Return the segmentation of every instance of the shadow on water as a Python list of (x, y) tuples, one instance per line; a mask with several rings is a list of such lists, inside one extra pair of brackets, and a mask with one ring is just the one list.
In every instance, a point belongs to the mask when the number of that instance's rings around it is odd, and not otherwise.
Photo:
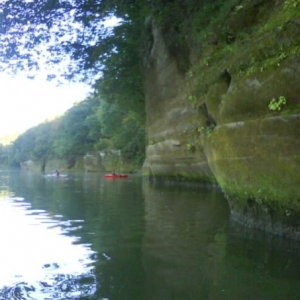
[(298, 244), (243, 227), (230, 221), (229, 210), (226, 200), (218, 190), (201, 187), (179, 187), (175, 185), (153, 185), (143, 181), (140, 176), (131, 176), (124, 180), (106, 180), (99, 174), (75, 173), (59, 178), (42, 177), (38, 174), (26, 173), (5, 174), (0, 172), (0, 211), (2, 251), (0, 257), (0, 267), (14, 284), (3, 284), (5, 278), (0, 274), (0, 299), (143, 299), (190, 299), (219, 300), (252, 299), (265, 300), (300, 299), (299, 281), (300, 277), (300, 254)]

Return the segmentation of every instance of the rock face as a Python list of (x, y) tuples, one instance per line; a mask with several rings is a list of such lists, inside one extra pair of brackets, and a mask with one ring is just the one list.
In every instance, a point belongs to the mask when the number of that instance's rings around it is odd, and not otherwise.
[[(259, 76), (244, 80), (238, 80), (234, 82), (221, 102), (217, 119), (218, 125), (211, 134), (203, 137), (203, 144), (209, 164), (219, 184), (228, 197), (233, 218), (251, 227), (259, 227), (271, 232), (275, 232), (282, 235), (298, 238), (298, 219), (300, 206), (299, 189), (300, 178), (299, 174), (300, 162), (299, 158), (300, 150), (300, 114), (290, 112), (261, 114), (258, 110), (257, 115), (248, 119), (246, 115), (251, 108), (245, 109), (246, 102), (256, 99), (259, 103), (263, 102), (263, 94), (270, 90), (269, 85), (274, 86), (267, 99), (271, 99), (272, 95), (276, 89), (280, 90), (280, 84), (275, 81), (280, 77), (282, 86), (288, 89), (288, 86), (296, 84), (295, 79), (300, 77), (299, 61), (295, 60), (286, 64), (269, 75)], [(287, 223), (296, 227), (292, 229), (282, 223)], [(281, 93), (286, 95), (285, 91), (282, 87)]]
[(87, 171), (92, 172), (101, 171), (105, 171), (105, 168), (102, 163), (102, 159), (100, 154), (98, 153), (100, 152), (96, 152), (92, 153), (88, 153), (84, 156), (83, 160), (84, 164), (84, 169)]
[(146, 90), (146, 104), (148, 136), (148, 145), (146, 153), (146, 159), (143, 169), (144, 175), (148, 176), (154, 179), (160, 177), (171, 179), (196, 180), (213, 181), (214, 177), (208, 165), (206, 157), (202, 148), (202, 153), (197, 152), (194, 144), (190, 143), (191, 137), (197, 134), (197, 125), (195, 122), (196, 113), (190, 103), (186, 101), (186, 81), (184, 76), (178, 72), (177, 66), (175, 60), (170, 57), (161, 34), (154, 22), (152, 20), (153, 44), (151, 50), (145, 64)]
[(34, 170), (35, 166), (34, 162), (32, 160), (29, 160), (21, 162), (20, 166), (21, 170), (29, 171)]
[[(300, 173), (300, 48), (300, 15), (290, 11), (286, 0), (285, 5), (268, 1), (254, 1), (246, 6), (241, 6), (228, 16), (225, 25), (209, 35), (198, 50), (192, 42), (190, 46), (190, 59), (192, 66), (187, 73), (182, 73), (178, 68), (156, 23), (151, 21), (152, 44), (145, 61), (145, 77), (148, 131), (148, 143), (146, 159), (143, 169), (144, 175), (154, 179), (165, 179), (204, 182), (217, 182), (227, 196), (233, 219), (246, 225), (291, 238), (300, 240), (300, 199), (299, 195)], [(271, 24), (277, 22), (275, 28), (254, 30), (266, 17)], [(239, 38), (239, 31), (245, 28), (249, 31), (247, 38)], [(225, 26), (227, 37), (227, 44), (222, 40)], [(228, 32), (232, 38), (228, 40)], [(278, 16), (284, 17), (278, 21)], [(274, 106), (270, 105), (272, 98)]]

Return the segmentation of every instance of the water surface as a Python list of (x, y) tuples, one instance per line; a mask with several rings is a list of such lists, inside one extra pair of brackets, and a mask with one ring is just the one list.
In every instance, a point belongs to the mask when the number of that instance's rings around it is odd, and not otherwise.
[(1, 240), (0, 263), (0, 299), (213, 299), (300, 299), (299, 281), (300, 277), (299, 246), (295, 243), (244, 228), (230, 221), (227, 202), (220, 191), (204, 188), (150, 185), (135, 174), (126, 179), (104, 179), (100, 173), (71, 173), (56, 177), (27, 172), (1, 172), (0, 174), (0, 236)]

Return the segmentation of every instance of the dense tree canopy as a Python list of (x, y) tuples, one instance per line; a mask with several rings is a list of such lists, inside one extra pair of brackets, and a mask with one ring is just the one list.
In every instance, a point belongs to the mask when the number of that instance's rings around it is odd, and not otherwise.
[[(37, 69), (44, 63), (51, 66), (63, 62), (64, 69), (62, 73), (68, 78), (77, 77), (93, 80), (95, 76), (99, 77), (106, 69), (112, 56), (118, 53), (123, 57), (129, 44), (141, 54), (143, 46), (145, 18), (150, 15), (155, 15), (157, 20), (161, 23), (163, 30), (168, 36), (171, 44), (170, 50), (176, 54), (176, 50), (184, 50), (184, 40), (176, 40), (183, 28), (181, 22), (190, 14), (205, 5), (213, 5), (222, 1), (194, 0), (141, 0), (137, 1), (133, 0), (41, 0), (37, 1), (3, 0), (0, 4), (0, 42), (2, 46), (0, 52), (0, 65), (3, 69), (8, 67), (12, 70), (25, 69), (33, 71)], [(119, 18), (121, 25), (114, 28), (107, 27), (105, 21), (113, 17)]]
[(143, 161), (144, 155), (144, 127), (137, 116), (133, 113), (126, 113), (120, 110), (118, 104), (101, 101), (94, 96), (77, 103), (62, 116), (52, 121), (48, 121), (32, 128), (23, 133), (13, 142), (11, 146), (5, 146), (0, 145), (0, 164), (4, 164), (17, 165), (27, 160), (40, 161), (43, 166), (48, 160), (58, 158), (67, 160), (72, 157), (81, 157), (86, 153), (90, 151), (101, 150), (102, 152), (109, 153), (116, 150), (120, 150), (124, 159), (140, 165)]
[[(50, 157), (64, 158), (73, 155), (81, 155), (93, 148), (95, 143), (99, 140), (101, 132), (100, 131), (100, 121), (94, 118), (96, 116), (96, 112), (99, 102), (96, 98), (91, 97), (76, 104), (61, 117), (54, 120), (43, 123), (28, 130), (18, 137), (14, 142), (12, 146), (12, 154), (15, 160), (19, 162), (31, 159), (34, 160), (45, 160)], [(94, 119), (92, 123), (90, 119)]]
[[(105, 69), (105, 60), (120, 49), (117, 44), (126, 38), (124, 31), (118, 32), (104, 25), (106, 20), (114, 17), (122, 18), (124, 23), (132, 22), (132, 11), (139, 12), (138, 1), (129, 1), (95, 0), (91, 1), (81, 0), (52, 0), (30, 1), (7, 0), (0, 2), (0, 41), (2, 46), (0, 52), (1, 68), (9, 68), (14, 71), (21, 69), (34, 71), (40, 68), (41, 64), (54, 65), (63, 62), (64, 69), (62, 73), (69, 78), (79, 74), (91, 80)], [(139, 16), (135, 12), (135, 17)]]
[[(91, 121), (100, 102), (96, 99), (91, 97), (83, 101), (76, 104), (64, 114), (65, 115), (61, 118), (59, 126), (55, 132), (52, 147), (52, 154), (58, 157), (66, 157), (72, 155), (83, 155), (87, 151), (94, 148), (93, 147), (97, 141), (100, 136), (99, 120), (95, 120), (92, 124)], [(98, 135), (92, 136), (93, 131), (97, 131)]]

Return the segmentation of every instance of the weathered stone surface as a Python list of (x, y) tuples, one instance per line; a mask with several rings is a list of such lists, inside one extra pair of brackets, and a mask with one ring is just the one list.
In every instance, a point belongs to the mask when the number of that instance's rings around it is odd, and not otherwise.
[[(193, 181), (217, 181), (227, 197), (233, 219), (246, 225), (291, 238), (300, 239), (300, 199), (299, 195), (300, 173), (300, 84), (299, 34), (300, 26), (299, 17), (286, 6), (266, 0), (250, 2), (240, 7), (225, 21), (222, 28), (218, 28), (207, 37), (214, 37), (215, 42), (202, 45), (201, 53), (197, 55), (198, 49), (191, 45), (191, 60), (194, 64), (190, 73), (182, 74), (178, 69), (176, 63), (169, 53), (158, 26), (152, 21), (152, 46), (145, 61), (145, 80), (148, 126), (148, 143), (146, 159), (143, 169), (144, 175), (154, 178)], [(249, 36), (246, 41), (238, 41), (239, 30), (244, 27), (247, 34), (264, 19), (276, 23), (275, 29), (262, 31), (261, 35), (253, 31), (253, 37)], [(274, 112), (267, 107), (272, 99), (276, 100), (281, 96), (285, 97), (287, 103)], [(232, 39), (221, 49), (219, 45), (224, 37), (224, 28), (232, 35)]]
[(31, 160), (26, 160), (28, 161), (24, 161), (20, 163), (20, 166), (22, 170), (31, 171), (35, 169), (36, 168), (35, 163)]
[(148, 58), (145, 74), (146, 80), (146, 95), (148, 126), (148, 134), (149, 144), (143, 169), (144, 175), (152, 178), (203, 181), (213, 181), (214, 177), (208, 166), (203, 150), (199, 143), (194, 142), (194, 135), (197, 134), (196, 130), (195, 119), (197, 113), (186, 99), (186, 82), (184, 77), (178, 72), (176, 63), (169, 55), (158, 27), (152, 22), (152, 31), (154, 42)]
[(102, 163), (102, 158), (99, 152), (94, 152), (92, 153), (88, 153), (85, 155), (83, 159), (84, 167), (85, 170), (91, 172), (101, 171), (105, 171), (105, 168)]

